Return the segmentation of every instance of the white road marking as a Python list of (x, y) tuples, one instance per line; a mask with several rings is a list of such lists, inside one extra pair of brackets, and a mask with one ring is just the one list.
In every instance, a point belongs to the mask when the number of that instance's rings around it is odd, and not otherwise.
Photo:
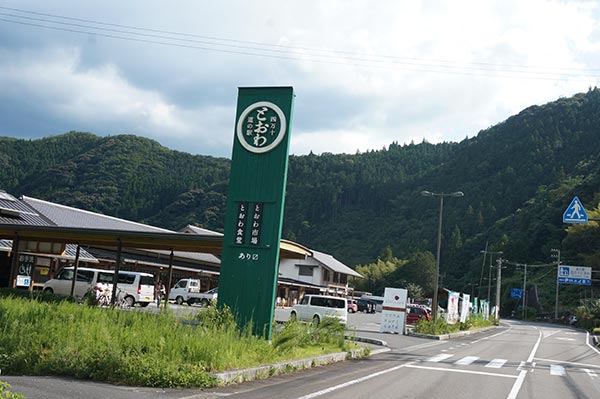
[(587, 373), (589, 377), (590, 376), (593, 380), (593, 378), (597, 378), (599, 376), (596, 373), (588, 369), (583, 369), (583, 371)]
[(541, 342), (542, 338), (542, 333), (540, 330), (538, 339), (531, 352), (528, 358), (527, 362), (532, 362), (539, 346)]
[(550, 374), (553, 375), (564, 376), (566, 375), (565, 368), (562, 366), (554, 364), (553, 363), (550, 367)]
[(442, 371), (467, 374), (472, 374), (490, 376), (506, 378), (517, 379), (518, 377), (513, 375), (493, 373), (468, 370), (452, 368), (435, 367), (431, 367), (412, 364), (405, 366), (408, 368), (422, 369), (427, 370)]
[[(527, 371), (521, 370), (519, 375), (508, 396), (507, 399), (516, 399), (524, 381)], [(539, 334), (538, 339), (531, 352), (528, 358), (527, 363), (531, 363), (534, 358), (543, 336), (541, 330), (539, 330)]]
[(489, 336), (490, 337), (485, 337), (478, 340), (472, 341), (471, 344), (480, 342), (481, 341), (496, 337), (511, 331), (512, 327), (510, 325), (508, 329), (493, 335)]
[(599, 350), (593, 346), (589, 343), (589, 332), (586, 332), (586, 345), (596, 352), (596, 353), (600, 354), (600, 350)]
[(575, 339), (574, 338), (560, 337), (556, 337), (554, 338), (558, 340), (569, 341), (575, 341)]
[(479, 357), (471, 356), (467, 356), (455, 362), (454, 363), (454, 364), (459, 365), (469, 365), (479, 359)]
[(492, 368), (500, 368), (504, 366), (504, 365), (507, 361), (507, 359), (493, 359), (492, 361), (488, 363), (485, 367)]
[(566, 361), (564, 361), (553, 359), (535, 358), (535, 360), (552, 363), (566, 364), (576, 366), (580, 366), (588, 368), (595, 368), (600, 369), (600, 366), (591, 364), (574, 362)]
[(429, 362), (440, 362), (454, 356), (453, 354), (439, 354), (426, 360), (424, 361)]
[(556, 334), (560, 332), (560, 330), (556, 330), (552, 329), (553, 330), (544, 329), (543, 332), (543, 337), (546, 338)]
[(297, 398), (298, 399), (310, 399), (318, 397), (349, 386), (371, 379), (408, 366), (413, 363), (407, 363), (402, 365), (397, 366), (384, 370), (353, 380), (331, 387)]
[(521, 361), (517, 369), (517, 371), (521, 371), (525, 365), (526, 363), (525, 361)]
[(516, 399), (522, 385), (524, 381), (524, 379), (528, 371), (522, 370), (519, 375), (508, 396), (507, 399)]

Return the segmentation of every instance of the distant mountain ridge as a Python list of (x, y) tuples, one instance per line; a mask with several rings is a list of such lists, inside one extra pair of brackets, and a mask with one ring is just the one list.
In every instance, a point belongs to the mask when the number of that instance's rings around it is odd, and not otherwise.
[[(552, 246), (560, 246), (567, 235), (560, 216), (574, 194), (593, 210), (600, 201), (600, 90), (591, 88), (588, 92), (530, 108), (459, 143), (391, 145), (386, 149), (354, 154), (327, 154), (290, 157), (283, 236), (331, 254), (350, 266), (372, 262), (389, 247), (395, 256), (406, 257), (419, 250), (435, 252), (439, 199), (419, 196), (422, 190), (441, 192), (464, 191), (464, 198), (446, 198), (444, 205), (442, 257), (447, 281), (464, 282), (480, 278), (481, 257), (479, 253), (488, 242), (512, 258), (527, 261), (542, 259)], [(223, 228), (230, 160), (173, 151), (152, 140), (131, 135), (100, 137), (90, 133), (71, 132), (34, 141), (0, 137), (0, 188), (16, 195), (21, 194), (171, 229), (179, 229), (189, 223), (220, 232)], [(579, 255), (576, 248), (566, 248), (575, 260)]]

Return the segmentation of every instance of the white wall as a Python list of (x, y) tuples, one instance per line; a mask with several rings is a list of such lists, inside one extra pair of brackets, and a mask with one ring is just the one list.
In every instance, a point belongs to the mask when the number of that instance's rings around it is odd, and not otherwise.
[[(322, 285), (322, 274), (323, 276), (322, 268), (317, 261), (312, 258), (305, 259), (307, 260), (291, 259), (280, 259), (279, 268), (279, 276), (289, 278), (307, 283), (318, 285)], [(313, 276), (299, 276), (299, 267), (296, 265), (311, 265), (317, 267), (313, 267)]]

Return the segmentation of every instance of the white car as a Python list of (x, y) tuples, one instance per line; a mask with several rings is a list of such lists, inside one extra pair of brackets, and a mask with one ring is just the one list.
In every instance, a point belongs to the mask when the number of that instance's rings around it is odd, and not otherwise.
[[(119, 271), (118, 276), (117, 287), (126, 293), (126, 300), (131, 307), (135, 304), (145, 307), (154, 300), (154, 275), (147, 273), (136, 272), (130, 271)], [(81, 267), (77, 271), (77, 278), (74, 287), (74, 297), (80, 299), (100, 283), (108, 286), (112, 289), (114, 274), (114, 270), (107, 270)], [(43, 292), (50, 293), (61, 296), (66, 296), (70, 295), (72, 285), (75, 272), (73, 267), (65, 267), (59, 271), (55, 278), (47, 281), (44, 285)]]
[(347, 302), (346, 298), (330, 296), (308, 294), (303, 297), (299, 303), (292, 308), (290, 315), (290, 319), (294, 320), (297, 319), (303, 321), (311, 321), (318, 325), (325, 317), (332, 317), (337, 319), (343, 324), (347, 324)]

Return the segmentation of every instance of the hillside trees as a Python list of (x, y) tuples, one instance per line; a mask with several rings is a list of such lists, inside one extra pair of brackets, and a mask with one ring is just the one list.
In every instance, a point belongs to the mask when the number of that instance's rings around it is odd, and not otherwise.
[[(283, 237), (332, 255), (349, 266), (361, 265), (368, 278), (356, 284), (368, 285), (371, 291), (400, 282), (401, 271), (416, 254), (436, 252), (439, 210), (437, 203), (419, 195), (422, 190), (441, 192), (464, 191), (465, 197), (449, 199), (444, 205), (440, 268), (445, 287), (457, 289), (480, 280), (481, 257), (486, 241), (501, 248), (506, 258), (521, 263), (547, 262), (550, 248), (561, 248), (567, 257), (583, 264), (597, 262), (594, 231), (567, 230), (561, 219), (564, 209), (576, 194), (591, 211), (600, 201), (600, 90), (594, 90), (527, 109), (458, 143), (392, 143), (386, 148), (353, 154), (290, 155), (284, 218)], [(189, 224), (222, 232), (230, 166), (229, 159), (192, 155), (167, 149), (155, 141), (130, 135), (100, 137), (87, 133), (71, 133), (37, 140), (0, 139), (0, 188), (17, 196), (21, 194), (177, 230)], [(382, 254), (388, 246), (397, 260)]]

